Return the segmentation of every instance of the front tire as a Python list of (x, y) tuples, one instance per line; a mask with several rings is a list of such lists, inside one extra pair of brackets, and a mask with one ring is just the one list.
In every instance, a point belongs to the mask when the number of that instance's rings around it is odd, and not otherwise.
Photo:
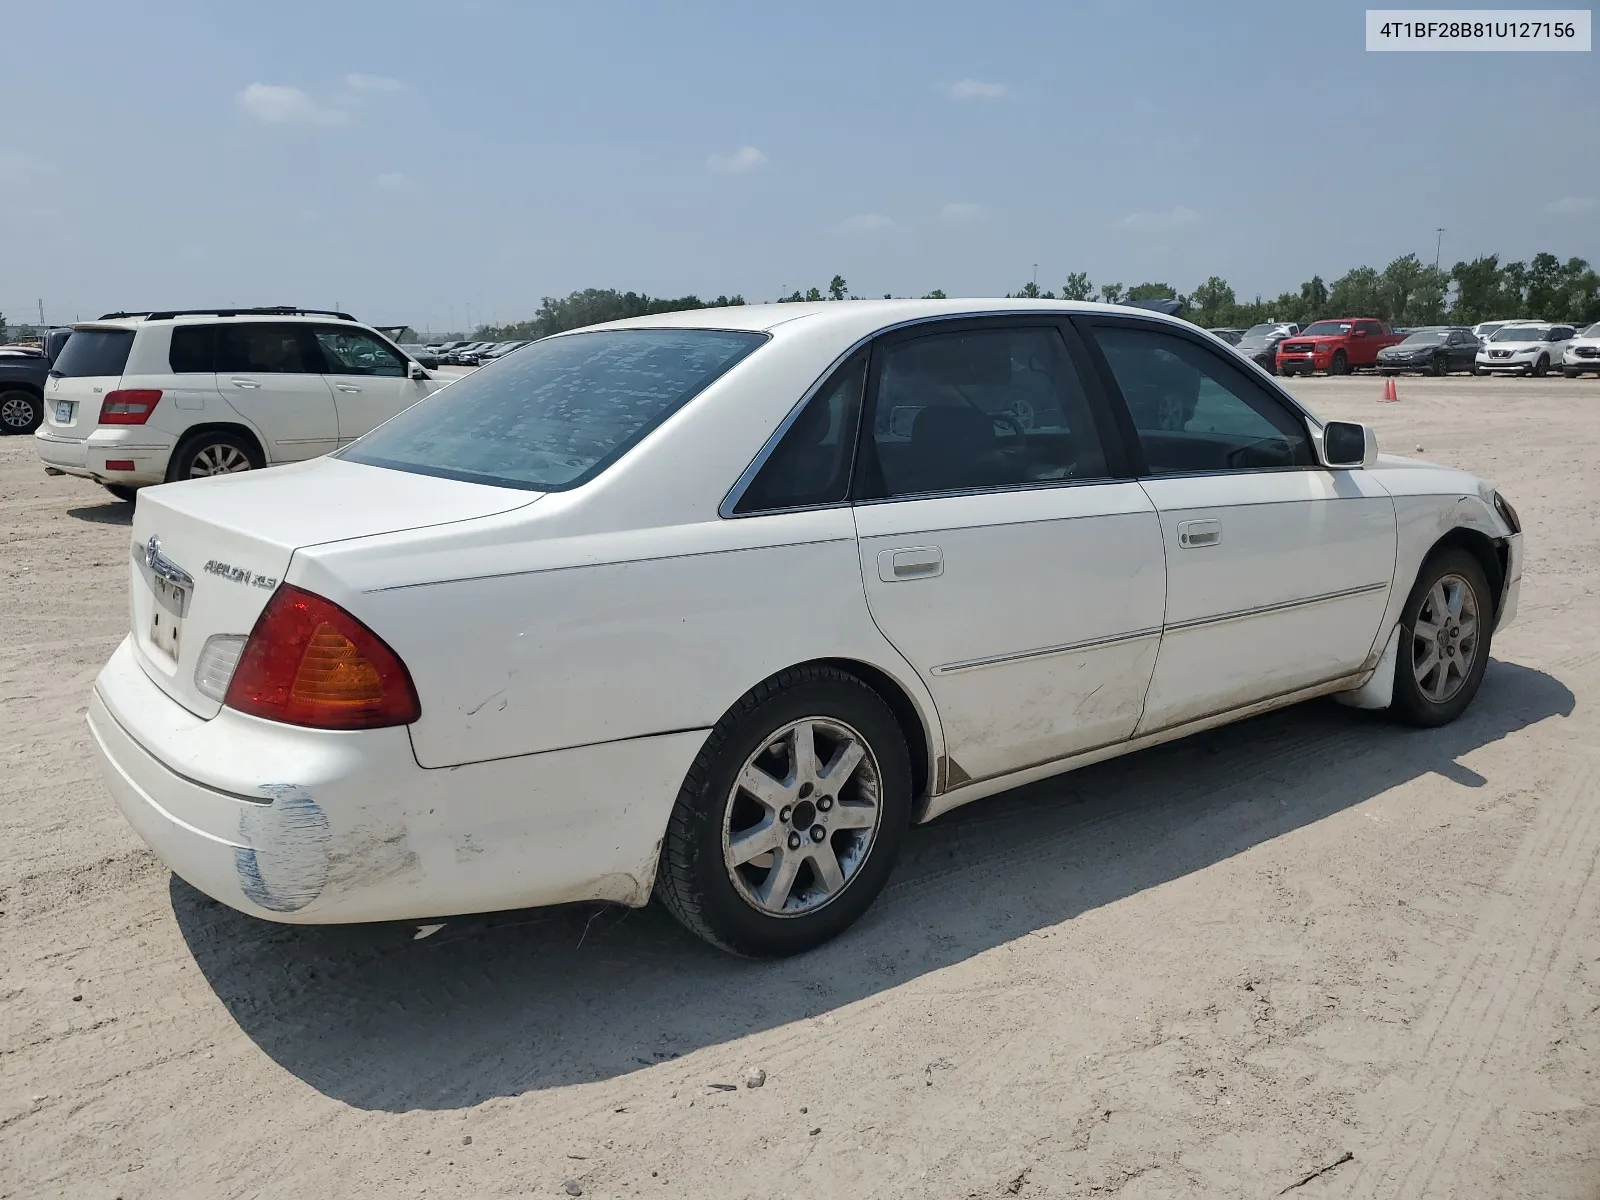
[(912, 793), (909, 752), (895, 716), (881, 698), (859, 679), (835, 668), (809, 665), (784, 671), (751, 690), (717, 723), (689, 770), (668, 823), (656, 879), (656, 894), (686, 928), (718, 947), (746, 957), (779, 957), (806, 951), (836, 936), (863, 915), (886, 882), (910, 821)]
[(1391, 712), (1396, 719), (1420, 727), (1436, 727), (1453, 721), (1468, 707), (1480, 687), (1490, 654), (1495, 602), (1485, 574), (1477, 559), (1459, 547), (1447, 547), (1431, 554), (1424, 564), (1402, 614)]
[(134, 503), (136, 499), (137, 489), (128, 485), (107, 483), (102, 485), (108, 493), (118, 500), (125, 503)]
[(259, 449), (251, 442), (240, 435), (225, 431), (210, 431), (193, 435), (181, 442), (172, 455), (165, 477), (167, 483), (259, 469), (264, 465)]
[(33, 433), (43, 423), (43, 400), (26, 390), (16, 388), (0, 392), (0, 433), (21, 435)]
[(1337, 376), (1342, 376), (1349, 373), (1349, 366), (1346, 354), (1342, 351), (1336, 351), (1330, 363), (1329, 374)]
[(1569, 369), (1563, 368), (1563, 376), (1568, 379), (1575, 379), (1579, 378), (1580, 372), (1574, 369)]
[(1442, 377), (1447, 373), (1445, 360), (1441, 357), (1435, 357), (1432, 361), (1430, 368), (1430, 374), (1435, 377)]
[(1543, 378), (1547, 373), (1549, 369), (1549, 362), (1548, 358), (1541, 356), (1534, 365), (1532, 369), (1532, 375), (1537, 378)]

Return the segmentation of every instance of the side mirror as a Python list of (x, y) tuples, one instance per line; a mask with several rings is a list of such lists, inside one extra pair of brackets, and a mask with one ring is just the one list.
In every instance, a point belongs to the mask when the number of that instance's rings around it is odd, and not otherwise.
[(421, 381), (429, 379), (430, 377), (424, 367), (417, 363), (413, 362), (409, 365), (408, 376), (411, 380)]
[(1339, 469), (1365, 469), (1376, 465), (1378, 453), (1376, 434), (1370, 426), (1352, 422), (1330, 421), (1323, 428), (1320, 456), (1325, 467)]
[(1367, 336), (1366, 330), (1357, 329), (1352, 331), (1351, 336), (1359, 338)]

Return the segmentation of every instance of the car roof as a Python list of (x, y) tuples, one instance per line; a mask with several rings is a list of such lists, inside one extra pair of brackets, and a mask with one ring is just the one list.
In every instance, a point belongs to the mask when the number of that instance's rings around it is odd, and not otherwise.
[(366, 330), (372, 328), (350, 317), (331, 314), (289, 313), (256, 313), (224, 312), (207, 314), (193, 313), (119, 316), (75, 323), (72, 328), (76, 330), (92, 329), (133, 330), (155, 324), (183, 325), (229, 323), (308, 323), (349, 325)]
[(608, 329), (689, 328), (739, 331), (774, 332), (785, 326), (802, 325), (809, 330), (826, 324), (858, 338), (895, 326), (939, 318), (979, 317), (991, 315), (1026, 315), (1118, 313), (1128, 317), (1166, 323), (1182, 328), (1199, 329), (1194, 324), (1145, 309), (1089, 302), (1037, 300), (1010, 298), (964, 298), (940, 300), (859, 300), (759, 304), (719, 308), (683, 310), (620, 320), (569, 332)]

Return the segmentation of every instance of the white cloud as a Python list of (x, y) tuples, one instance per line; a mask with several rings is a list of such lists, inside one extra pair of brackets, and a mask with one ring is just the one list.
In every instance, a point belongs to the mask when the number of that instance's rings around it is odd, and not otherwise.
[(401, 172), (388, 172), (377, 176), (373, 182), (375, 187), (381, 190), (393, 193), (406, 192), (412, 190), (415, 185), (411, 177)]
[(356, 73), (345, 75), (345, 86), (350, 90), (356, 92), (396, 92), (403, 89), (403, 83), (393, 78)]
[(767, 158), (758, 148), (746, 145), (729, 154), (712, 154), (707, 161), (708, 168), (716, 173), (730, 175), (747, 173), (767, 163)]
[(989, 210), (983, 204), (952, 202), (944, 204), (940, 214), (942, 220), (949, 223), (964, 223), (980, 220), (987, 216)]
[(863, 213), (852, 215), (841, 224), (846, 232), (863, 233), (879, 231), (892, 227), (895, 223), (890, 217), (876, 213)]
[(1550, 213), (1561, 215), (1574, 215), (1587, 212), (1594, 208), (1596, 203), (1595, 199), (1591, 197), (1567, 196), (1545, 204), (1545, 210)]
[(1180, 205), (1166, 212), (1137, 212), (1129, 214), (1113, 223), (1115, 229), (1146, 233), (1169, 233), (1198, 223), (1202, 216), (1193, 209)]
[(257, 82), (249, 85), (236, 95), (236, 102), (245, 113), (264, 124), (308, 124), (331, 125), (342, 124), (350, 119), (347, 111), (321, 103), (308, 93), (294, 86), (265, 84)]
[(986, 82), (968, 78), (956, 82), (949, 87), (949, 96), (959, 101), (973, 100), (992, 101), (998, 100), (1010, 95), (1011, 89), (1005, 84), (994, 82)]

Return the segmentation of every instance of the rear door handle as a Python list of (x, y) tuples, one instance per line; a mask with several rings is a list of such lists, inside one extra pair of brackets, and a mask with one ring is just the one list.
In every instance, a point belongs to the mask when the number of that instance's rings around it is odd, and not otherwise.
[(1219, 544), (1221, 540), (1220, 522), (1214, 518), (1180, 522), (1177, 527), (1179, 546), (1187, 549), (1202, 548)]
[(884, 550), (878, 554), (878, 568), (880, 579), (885, 582), (894, 582), (939, 577), (943, 571), (942, 551), (937, 547), (912, 547), (902, 549)]
[(235, 386), (245, 389), (258, 389), (261, 385), (257, 382), (248, 379), (238, 378), (233, 378), (229, 381)]

